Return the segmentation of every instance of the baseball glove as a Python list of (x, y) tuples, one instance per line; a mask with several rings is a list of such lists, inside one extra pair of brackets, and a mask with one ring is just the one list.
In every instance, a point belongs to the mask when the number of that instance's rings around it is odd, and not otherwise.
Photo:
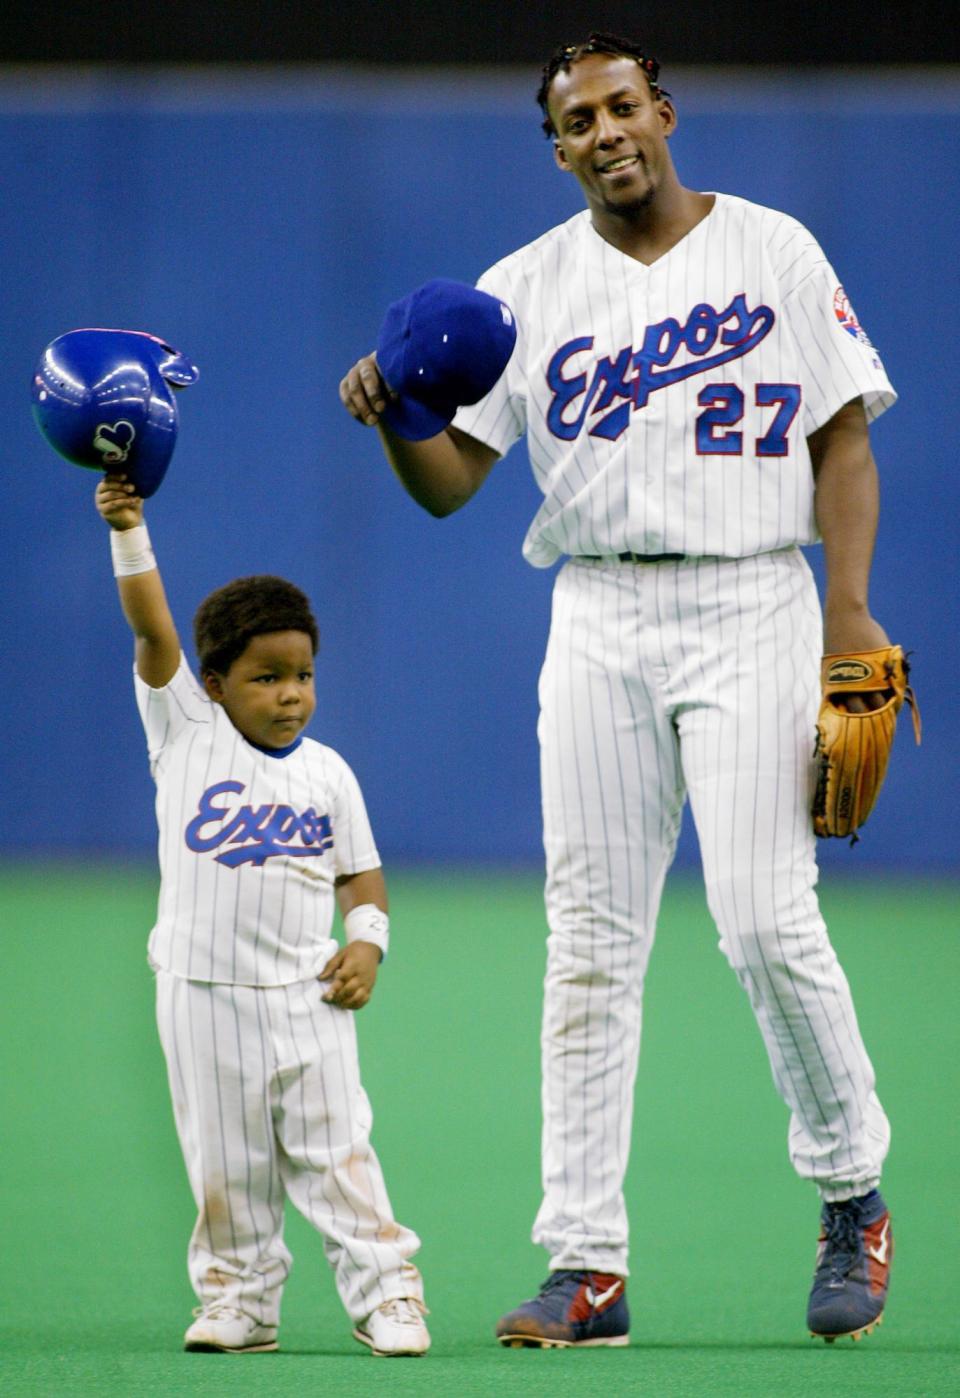
[[(890, 646), (859, 653), (824, 656), (821, 667), (822, 700), (818, 717), (815, 750), (817, 780), (813, 808), (814, 833), (820, 837), (850, 837), (852, 844), (873, 808), (886, 775), (898, 714), (905, 701), (911, 706), (916, 743), (921, 742), (920, 718), (913, 691), (908, 682), (909, 666), (900, 646)], [(850, 701), (856, 696), (881, 694), (882, 705), (864, 712), (852, 712)]]

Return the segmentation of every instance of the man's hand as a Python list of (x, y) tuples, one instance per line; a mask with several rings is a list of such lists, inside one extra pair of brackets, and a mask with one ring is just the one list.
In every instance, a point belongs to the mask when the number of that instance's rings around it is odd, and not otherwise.
[(843, 653), (877, 649), (890, 644), (889, 638), (883, 627), (864, 608), (842, 607), (831, 607), (828, 602), (824, 615), (824, 653)]
[[(824, 617), (824, 653), (828, 655), (854, 654), (879, 649), (890, 644), (889, 638), (883, 627), (864, 609), (832, 607), (828, 604)], [(861, 714), (879, 709), (886, 701), (882, 693), (868, 693), (858, 694), (851, 693), (846, 699), (846, 712)]]
[(379, 370), (374, 352), (358, 360), (341, 382), (339, 392), (341, 401), (353, 417), (366, 425), (375, 426), (388, 405), (390, 392)]
[(339, 394), (342, 403), (354, 419), (365, 425), (380, 428), (381, 443), (389, 463), (412, 498), (435, 517), (443, 517), (460, 508), (477, 491), (498, 458), (495, 450), (451, 425), (434, 437), (423, 440), (408, 440), (396, 434), (382, 418), (391, 401), (398, 397), (381, 375), (375, 352), (358, 360), (340, 383)]
[(143, 500), (137, 495), (135, 486), (123, 475), (108, 475), (98, 483), (95, 494), (96, 507), (102, 518), (113, 528), (120, 531), (126, 531), (143, 523)]
[(328, 962), (318, 978), (321, 982), (329, 981), (331, 985), (323, 997), (324, 1001), (349, 1010), (358, 1010), (364, 1007), (371, 997), (381, 958), (380, 948), (369, 942), (354, 941), (338, 951)]

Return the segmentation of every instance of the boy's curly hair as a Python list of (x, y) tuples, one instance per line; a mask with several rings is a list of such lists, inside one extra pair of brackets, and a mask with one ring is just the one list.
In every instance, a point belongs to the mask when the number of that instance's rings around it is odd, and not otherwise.
[(272, 575), (255, 575), (234, 580), (211, 593), (199, 606), (194, 619), (194, 637), (201, 673), (211, 671), (224, 675), (254, 637), (268, 633), (290, 630), (301, 631), (309, 635), (314, 656), (319, 647), (319, 631), (307, 597), (301, 590), (286, 580)]

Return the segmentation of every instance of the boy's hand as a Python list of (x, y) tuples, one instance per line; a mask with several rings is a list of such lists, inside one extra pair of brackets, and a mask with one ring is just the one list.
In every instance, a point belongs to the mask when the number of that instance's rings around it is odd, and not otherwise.
[(136, 527), (143, 522), (143, 500), (137, 495), (134, 485), (128, 481), (125, 475), (114, 475), (106, 474), (96, 487), (95, 497), (96, 507), (101, 516), (112, 528), (123, 531)]
[(358, 1010), (365, 1006), (371, 997), (381, 957), (380, 949), (372, 943), (358, 940), (347, 944), (330, 959), (318, 977), (319, 981), (331, 981), (330, 987), (323, 997), (324, 1001), (348, 1010)]

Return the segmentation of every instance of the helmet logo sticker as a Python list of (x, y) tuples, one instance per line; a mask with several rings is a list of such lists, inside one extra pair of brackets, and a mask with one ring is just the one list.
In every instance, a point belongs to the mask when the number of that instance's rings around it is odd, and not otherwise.
[(104, 423), (98, 425), (93, 441), (94, 449), (102, 453), (104, 465), (114, 465), (126, 461), (136, 435), (135, 427), (128, 420), (122, 419), (111, 425)]

